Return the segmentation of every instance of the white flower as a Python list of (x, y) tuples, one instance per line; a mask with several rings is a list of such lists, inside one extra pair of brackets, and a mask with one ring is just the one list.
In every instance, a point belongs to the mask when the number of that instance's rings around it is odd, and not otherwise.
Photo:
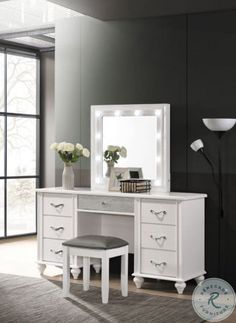
[(126, 148), (122, 146), (120, 149), (120, 156), (124, 158), (128, 157), (127, 156), (127, 149)]
[(90, 156), (90, 153), (88, 149), (87, 148), (83, 148), (82, 153), (83, 156), (87, 158)]
[(58, 144), (59, 143), (54, 142), (56, 143), (51, 144), (50, 147), (51, 150), (57, 150)]
[(77, 142), (76, 147), (79, 151), (83, 150), (83, 146), (79, 143), (78, 144)]
[(59, 143), (57, 147), (57, 151), (64, 151), (64, 147), (66, 143), (67, 142), (63, 142)]
[(73, 152), (75, 148), (74, 144), (69, 143), (65, 143), (63, 149), (63, 151), (69, 152)]
[(107, 150), (113, 152), (117, 150), (119, 150), (119, 146), (117, 146), (109, 145), (107, 148)]

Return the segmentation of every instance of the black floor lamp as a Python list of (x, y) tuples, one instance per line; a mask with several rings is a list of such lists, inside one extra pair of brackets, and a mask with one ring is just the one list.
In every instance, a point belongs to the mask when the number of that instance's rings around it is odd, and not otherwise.
[(196, 152), (200, 152), (211, 168), (213, 179), (218, 189), (219, 211), (218, 223), (219, 239), (219, 270), (221, 273), (220, 267), (221, 245), (220, 239), (221, 237), (221, 221), (224, 217), (224, 203), (223, 198), (224, 190), (223, 192), (222, 171), (221, 145), (221, 140), (224, 134), (228, 131), (233, 128), (236, 122), (236, 119), (218, 118), (206, 118), (202, 120), (205, 126), (211, 131), (215, 132), (218, 138), (218, 162), (217, 166), (218, 170), (218, 176), (216, 176), (216, 168), (215, 166), (204, 150), (204, 145), (201, 139), (196, 140), (189, 146)]

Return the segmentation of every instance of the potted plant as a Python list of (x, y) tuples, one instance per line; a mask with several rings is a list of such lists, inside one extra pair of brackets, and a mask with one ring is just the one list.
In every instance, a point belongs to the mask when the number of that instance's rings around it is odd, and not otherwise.
[(60, 142), (62, 143), (55, 143), (51, 144), (50, 149), (54, 150), (57, 152), (61, 159), (64, 163), (64, 168), (62, 176), (62, 183), (63, 189), (69, 190), (74, 188), (74, 173), (73, 169), (72, 164), (76, 162), (82, 157), (84, 157), (88, 158), (90, 155), (90, 153), (88, 149), (83, 147), (80, 143), (75, 144), (64, 142)]
[(104, 160), (107, 164), (107, 169), (106, 176), (109, 177), (110, 177), (111, 168), (114, 167), (115, 163), (118, 163), (119, 158), (121, 157), (126, 158), (127, 156), (127, 151), (125, 147), (121, 146), (122, 147), (118, 146), (109, 145), (105, 151), (104, 152)]

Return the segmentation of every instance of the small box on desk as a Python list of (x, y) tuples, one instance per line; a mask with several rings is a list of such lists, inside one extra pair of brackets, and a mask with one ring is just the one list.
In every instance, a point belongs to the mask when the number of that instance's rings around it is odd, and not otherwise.
[(151, 180), (139, 179), (130, 179), (128, 180), (120, 180), (120, 191), (124, 193), (141, 193), (150, 192), (151, 188)]

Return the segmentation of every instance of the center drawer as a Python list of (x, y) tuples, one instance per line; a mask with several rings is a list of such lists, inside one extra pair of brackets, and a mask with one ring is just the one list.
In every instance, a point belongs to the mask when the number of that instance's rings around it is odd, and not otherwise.
[(79, 195), (79, 209), (82, 210), (89, 210), (100, 211), (109, 212), (128, 213), (134, 213), (134, 199), (130, 198), (126, 198), (102, 196), (84, 195)]

